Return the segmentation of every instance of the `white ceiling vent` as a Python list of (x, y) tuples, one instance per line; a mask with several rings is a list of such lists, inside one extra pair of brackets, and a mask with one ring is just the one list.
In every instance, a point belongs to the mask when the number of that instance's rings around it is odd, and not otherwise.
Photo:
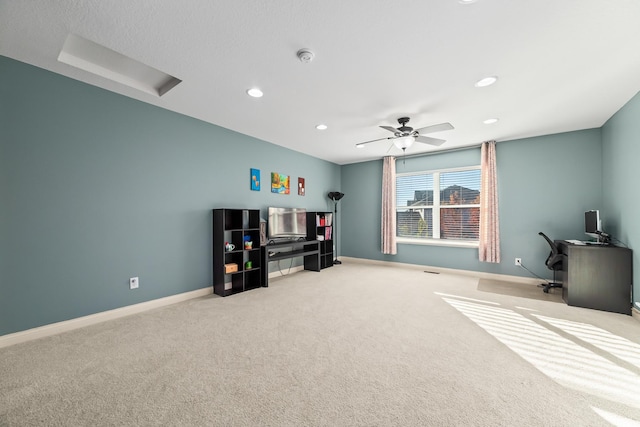
[(94, 74), (151, 94), (160, 97), (179, 84), (181, 80), (103, 46), (73, 34), (69, 34), (58, 57), (59, 61)]

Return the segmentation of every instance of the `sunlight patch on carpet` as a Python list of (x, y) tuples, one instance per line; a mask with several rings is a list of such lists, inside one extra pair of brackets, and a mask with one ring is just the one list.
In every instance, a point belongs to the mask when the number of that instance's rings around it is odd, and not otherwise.
[(434, 294), (444, 297), (452, 297), (463, 300), (470, 301), (479, 302), (484, 304), (499, 305), (501, 304), (498, 304), (500, 303), (483, 300), (472, 298), (465, 297), (449, 294), (438, 292), (434, 292)]
[[(512, 310), (463, 300), (444, 297), (445, 301), (539, 370), (563, 386), (640, 409), (640, 376), (625, 368), (564, 337), (536, 322)], [(599, 342), (600, 348), (626, 361), (636, 361), (637, 353), (624, 353), (624, 349), (616, 346), (627, 341), (607, 332)], [(584, 331), (586, 327), (577, 328), (575, 322), (564, 323), (560, 320), (545, 317), (545, 321), (551, 324), (552, 320), (566, 328), (573, 327), (573, 335), (579, 334), (594, 342), (598, 341), (592, 336), (576, 330)], [(597, 331), (602, 335), (602, 330)]]
[(534, 315), (535, 317), (598, 348), (609, 353), (618, 358), (640, 368), (640, 345), (622, 337), (617, 336), (605, 330), (588, 324), (558, 319), (551, 318), (539, 315)]
[(591, 407), (594, 411), (604, 419), (610, 423), (614, 426), (619, 427), (640, 427), (640, 422), (635, 421), (617, 414), (594, 407)]

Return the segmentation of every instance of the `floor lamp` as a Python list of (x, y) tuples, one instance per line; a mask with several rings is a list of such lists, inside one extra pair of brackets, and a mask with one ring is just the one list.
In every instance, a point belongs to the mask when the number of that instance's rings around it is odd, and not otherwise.
[(329, 192), (328, 195), (329, 198), (334, 201), (334, 217), (333, 236), (335, 240), (336, 250), (335, 258), (332, 264), (341, 264), (341, 261), (338, 260), (338, 251), (337, 228), (337, 202), (344, 197), (344, 193), (338, 192)]

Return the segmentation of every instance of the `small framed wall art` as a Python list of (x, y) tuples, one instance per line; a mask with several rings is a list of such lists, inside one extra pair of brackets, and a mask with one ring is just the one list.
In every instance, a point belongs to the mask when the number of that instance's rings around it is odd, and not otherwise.
[(258, 169), (251, 168), (250, 171), (250, 180), (251, 190), (256, 191), (260, 191), (260, 170)]
[(290, 176), (274, 172), (271, 172), (271, 192), (281, 194), (290, 194)]
[(303, 196), (305, 195), (305, 179), (301, 177), (298, 177), (298, 195)]

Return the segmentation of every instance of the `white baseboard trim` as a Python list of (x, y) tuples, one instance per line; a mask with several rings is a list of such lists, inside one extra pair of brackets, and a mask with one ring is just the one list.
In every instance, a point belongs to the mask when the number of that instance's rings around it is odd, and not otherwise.
[(492, 273), (488, 273), (475, 271), (436, 267), (432, 266), (411, 264), (388, 261), (374, 260), (350, 257), (339, 257), (343, 260), (346, 260), (350, 262), (354, 262), (371, 264), (386, 265), (430, 271), (446, 274), (460, 275), (488, 279), (513, 282), (534, 285), (538, 285), (543, 282), (541, 279)]
[(139, 313), (153, 309), (200, 297), (212, 294), (214, 288), (210, 286), (205, 288), (140, 303), (77, 318), (72, 319), (6, 335), (0, 336), (0, 348), (6, 347), (36, 339), (50, 336), (95, 324)]

